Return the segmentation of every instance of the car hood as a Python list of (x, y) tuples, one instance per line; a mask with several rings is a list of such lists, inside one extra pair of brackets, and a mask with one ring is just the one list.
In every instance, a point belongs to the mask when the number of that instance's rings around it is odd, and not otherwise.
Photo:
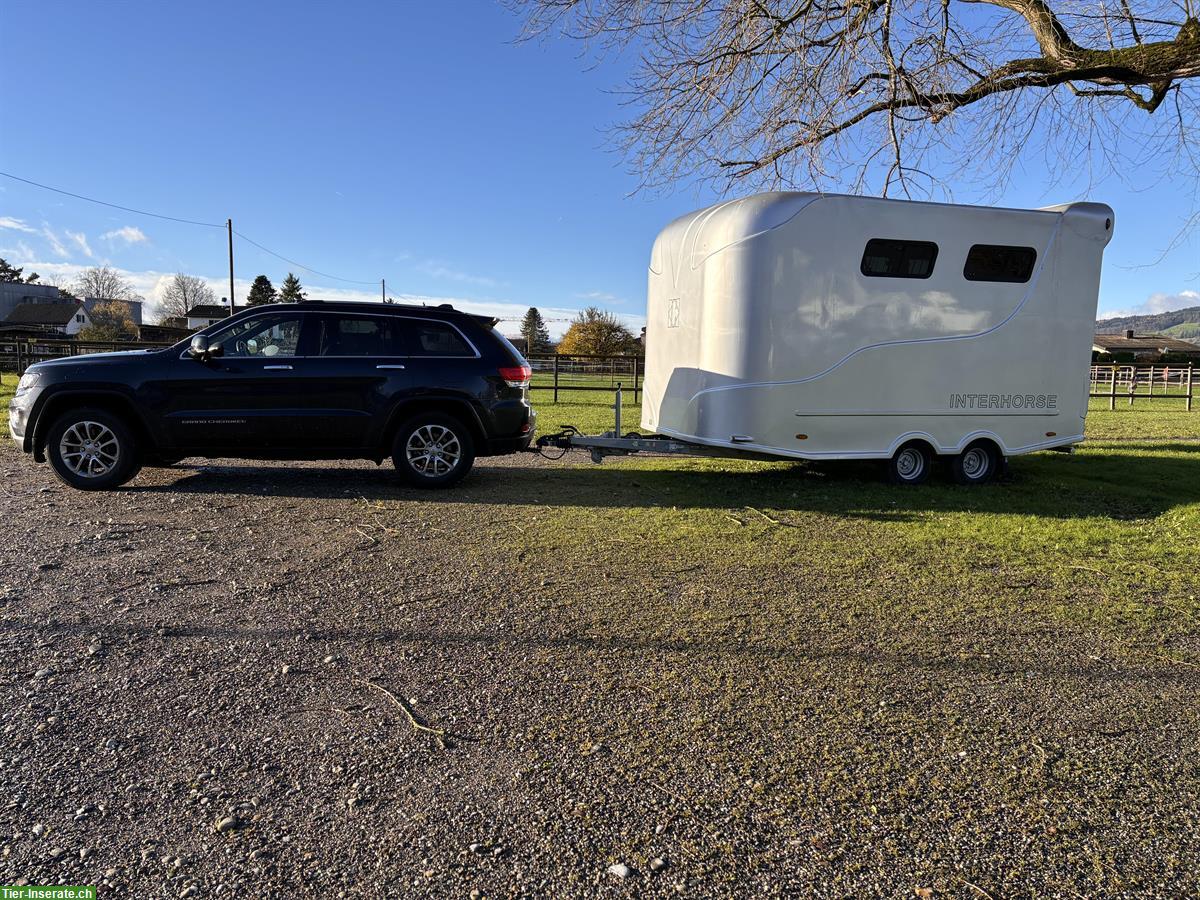
[(41, 361), (29, 367), (32, 368), (48, 368), (68, 365), (87, 364), (95, 362), (116, 361), (145, 357), (162, 351), (156, 347), (123, 351), (102, 352), (61, 357), (53, 359)]

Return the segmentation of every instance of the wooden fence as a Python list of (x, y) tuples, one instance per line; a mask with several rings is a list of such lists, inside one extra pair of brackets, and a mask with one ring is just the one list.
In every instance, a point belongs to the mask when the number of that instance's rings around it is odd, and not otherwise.
[(23, 339), (7, 339), (0, 337), (0, 371), (14, 371), (20, 374), (31, 364), (45, 360), (91, 353), (144, 349), (159, 349), (173, 344), (165, 342), (109, 341), (83, 341), (45, 338)]
[(1108, 398), (1110, 410), (1115, 410), (1118, 398), (1127, 400), (1129, 406), (1133, 406), (1135, 400), (1144, 401), (1181, 400), (1189, 413), (1193, 407), (1193, 368), (1191, 363), (1184, 365), (1139, 366), (1129, 365), (1093, 365), (1090, 371), (1090, 398)]

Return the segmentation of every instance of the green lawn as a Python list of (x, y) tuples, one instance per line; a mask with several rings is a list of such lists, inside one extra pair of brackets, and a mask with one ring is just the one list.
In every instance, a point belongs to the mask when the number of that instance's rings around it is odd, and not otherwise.
[[(584, 505), (561, 510), (548, 524), (564, 549), (609, 541), (622, 532), (656, 543), (682, 567), (690, 555), (704, 556), (714, 546), (749, 565), (768, 566), (797, 555), (820, 556), (831, 577), (857, 586), (835, 603), (861, 602), (869, 610), (871, 593), (857, 576), (867, 559), (915, 589), (913, 616), (988, 615), (1000, 605), (1106, 628), (1123, 643), (1145, 636), (1158, 654), (1172, 636), (1194, 629), (1199, 615), (1197, 565), (1200, 561), (1200, 412), (1186, 413), (1180, 403), (1089, 411), (1086, 442), (1073, 455), (1042, 453), (1013, 458), (1010, 483), (974, 489), (957, 487), (943, 477), (915, 490), (883, 484), (877, 466), (867, 463), (817, 464), (678, 458), (608, 459), (602, 466), (569, 472), (572, 494), (591, 485), (611, 497), (610, 505), (630, 504), (597, 517)], [(534, 393), (541, 434), (567, 423), (592, 433), (612, 429), (611, 396), (579, 393), (556, 405)], [(639, 423), (639, 407), (629, 402), (624, 409), (626, 431)], [(633, 494), (621, 488), (631, 481), (640, 486)]]

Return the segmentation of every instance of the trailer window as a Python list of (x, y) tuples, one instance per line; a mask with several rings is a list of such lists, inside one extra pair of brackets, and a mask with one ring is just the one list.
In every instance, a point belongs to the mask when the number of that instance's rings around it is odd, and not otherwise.
[(1023, 283), (1030, 279), (1037, 258), (1036, 249), (1029, 247), (990, 245), (973, 245), (970, 249), (964, 267), (964, 276), (967, 280), (976, 281)]
[(867, 242), (860, 266), (861, 273), (868, 277), (928, 278), (932, 274), (938, 251), (937, 245), (931, 242), (884, 239), (872, 239)]

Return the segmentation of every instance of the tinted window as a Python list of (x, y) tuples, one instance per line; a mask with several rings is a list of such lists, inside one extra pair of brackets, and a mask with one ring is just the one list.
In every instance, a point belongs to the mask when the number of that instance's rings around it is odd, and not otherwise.
[(299, 314), (256, 317), (239, 321), (216, 336), (216, 342), (221, 348), (221, 355), (225, 357), (246, 357), (263, 358), (295, 356), (298, 349), (302, 318)]
[(964, 268), (964, 276), (967, 280), (1000, 282), (1023, 283), (1030, 279), (1036, 260), (1035, 248), (1027, 247), (992, 245), (973, 245), (970, 249)]
[(405, 354), (400, 320), (392, 317), (378, 316), (347, 316), (341, 317), (321, 316), (316, 348), (317, 355), (328, 356), (393, 356)]
[(882, 239), (872, 239), (867, 242), (859, 269), (863, 275), (872, 277), (927, 278), (932, 274), (938, 251), (937, 245), (931, 242)]
[(410, 322), (414, 355), (425, 356), (443, 356), (472, 357), (476, 354), (456, 329), (449, 325), (435, 322), (421, 321)]

